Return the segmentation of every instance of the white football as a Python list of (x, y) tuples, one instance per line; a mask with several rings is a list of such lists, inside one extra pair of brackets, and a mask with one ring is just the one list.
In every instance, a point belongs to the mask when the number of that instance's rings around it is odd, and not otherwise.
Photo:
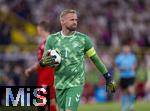
[(48, 55), (52, 57), (54, 60), (54, 66), (58, 66), (61, 62), (61, 57), (59, 53), (55, 50), (48, 50)]

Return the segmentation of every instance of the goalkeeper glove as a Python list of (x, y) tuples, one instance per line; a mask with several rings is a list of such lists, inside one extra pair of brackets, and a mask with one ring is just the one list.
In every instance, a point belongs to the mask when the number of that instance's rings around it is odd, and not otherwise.
[(114, 93), (116, 89), (116, 82), (114, 80), (113, 81), (111, 76), (108, 72), (103, 75), (106, 81), (106, 91), (110, 93)]
[(41, 67), (49, 66), (52, 67), (54, 66), (54, 60), (55, 62), (54, 58), (53, 58), (49, 56), (43, 56), (41, 60), (40, 59), (40, 63), (39, 63)]

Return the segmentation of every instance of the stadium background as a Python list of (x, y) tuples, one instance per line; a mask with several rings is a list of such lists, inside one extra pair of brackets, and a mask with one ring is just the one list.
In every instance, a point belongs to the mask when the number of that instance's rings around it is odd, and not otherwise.
[[(51, 33), (53, 33), (60, 30), (59, 17), (60, 12), (67, 8), (77, 9), (79, 17), (79, 22), (78, 31), (88, 34), (92, 39), (96, 49), (98, 53), (110, 71), (114, 76), (114, 77), (118, 82), (118, 73), (114, 65), (114, 60), (116, 56), (121, 50), (123, 44), (127, 43), (131, 45), (138, 58), (138, 65), (136, 77), (136, 81), (137, 87), (136, 91), (137, 97), (136, 101), (137, 101), (136, 107), (137, 111), (149, 111), (150, 109), (150, 88), (150, 6), (150, 0), (79, 0), (81, 1), (75, 0), (0, 0), (0, 85), (35, 85), (37, 76), (36, 72), (34, 73), (28, 78), (24, 75), (24, 70), (35, 62), (40, 38), (37, 34), (36, 29), (36, 24), (42, 20), (50, 22)], [(100, 75), (100, 73), (96, 70), (94, 65), (87, 59), (86, 62), (86, 68), (87, 72), (86, 79), (85, 89), (82, 96), (79, 111), (105, 111), (109, 111), (111, 110), (116, 111), (120, 111), (120, 105), (119, 101), (120, 89), (118, 88), (117, 92), (113, 95), (106, 95), (104, 87), (104, 79)], [(32, 109), (25, 109), (30, 111)], [(4, 108), (0, 108), (1, 111)], [(143, 86), (140, 85), (141, 82)]]

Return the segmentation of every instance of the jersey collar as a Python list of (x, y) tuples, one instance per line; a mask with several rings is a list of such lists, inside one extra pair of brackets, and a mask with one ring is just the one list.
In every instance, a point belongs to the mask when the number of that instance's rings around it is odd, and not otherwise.
[(68, 37), (73, 37), (75, 35), (76, 31), (75, 31), (70, 35), (68, 36), (64, 35), (62, 31), (61, 30), (61, 34), (63, 38)]

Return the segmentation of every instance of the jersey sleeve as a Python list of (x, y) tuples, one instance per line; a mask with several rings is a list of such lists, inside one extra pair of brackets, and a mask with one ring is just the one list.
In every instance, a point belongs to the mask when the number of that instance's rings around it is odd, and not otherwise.
[(135, 55), (133, 53), (133, 61), (135, 65), (137, 63), (137, 59)]
[(86, 56), (89, 57), (91, 57), (96, 54), (96, 52), (93, 46), (92, 41), (87, 35), (85, 38), (85, 47), (84, 51)]
[(108, 71), (106, 67), (96, 53), (96, 52), (93, 46), (92, 41), (89, 37), (86, 37), (85, 42), (85, 54), (88, 55), (86, 56), (90, 58), (100, 72), (103, 74), (107, 73)]
[(53, 37), (49, 36), (46, 41), (44, 49), (44, 53), (43, 56), (46, 55), (48, 50), (51, 49), (52, 49), (51, 44), (51, 40), (52, 42), (51, 38)]
[(115, 63), (118, 67), (120, 64), (120, 55), (118, 55), (115, 60)]

